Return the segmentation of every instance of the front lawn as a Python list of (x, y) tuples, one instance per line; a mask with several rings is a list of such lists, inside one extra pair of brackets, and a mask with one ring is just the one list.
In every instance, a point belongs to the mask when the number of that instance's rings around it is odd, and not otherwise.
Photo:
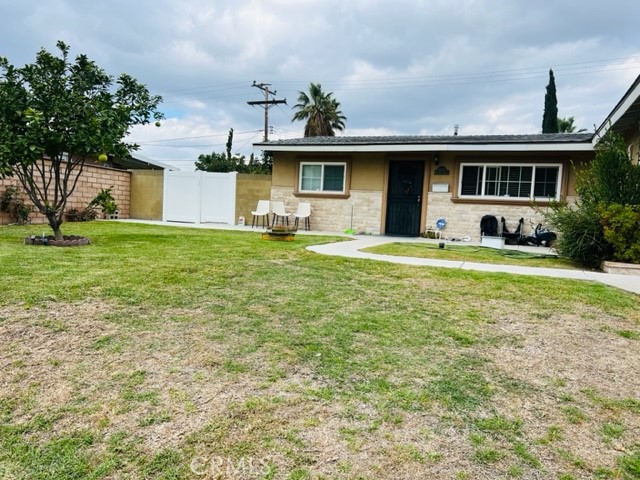
[(578, 269), (583, 268), (578, 264), (551, 254), (539, 253), (509, 248), (499, 249), (486, 247), (447, 243), (443, 249), (437, 243), (416, 243), (394, 242), (364, 249), (361, 251), (380, 254), (458, 261), (499, 264), (517, 265), (531, 267), (557, 268), (566, 269)]
[(299, 235), (294, 242), (262, 242), (260, 234), (102, 222), (63, 225), (64, 233), (90, 235), (91, 246), (64, 249), (21, 245), (21, 239), (43, 227), (0, 227), (0, 478), (39, 479), (78, 478), (223, 478), (350, 479), (445, 478), (637, 478), (640, 467), (640, 297), (595, 283), (400, 265), (317, 255), (303, 247), (336, 239)]

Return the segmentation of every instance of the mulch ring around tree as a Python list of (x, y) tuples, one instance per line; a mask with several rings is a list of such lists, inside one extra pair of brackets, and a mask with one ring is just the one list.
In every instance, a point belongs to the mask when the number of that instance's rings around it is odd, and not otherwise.
[(54, 236), (50, 235), (51, 236), (32, 236), (24, 238), (24, 243), (28, 245), (51, 246), (66, 247), (87, 245), (91, 243), (89, 238), (75, 235), (64, 235), (62, 240), (56, 240)]

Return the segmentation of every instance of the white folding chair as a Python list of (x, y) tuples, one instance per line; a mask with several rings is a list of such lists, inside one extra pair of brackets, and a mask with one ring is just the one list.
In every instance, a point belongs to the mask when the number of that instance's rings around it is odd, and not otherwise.
[(303, 218), (305, 223), (305, 230), (310, 230), (310, 220), (311, 208), (310, 203), (306, 202), (302, 202), (298, 204), (298, 208), (294, 215), (295, 217), (295, 225), (297, 229), (299, 223), (299, 219)]
[(282, 223), (288, 226), (289, 222), (288, 221), (290, 214), (286, 212), (284, 202), (280, 201), (272, 201), (271, 205), (273, 217), (272, 218), (272, 225), (274, 226), (278, 223), (278, 219), (282, 218)]
[(266, 200), (259, 200), (257, 205), (256, 210), (251, 212), (253, 216), (252, 223), (252, 228), (256, 225), (256, 218), (262, 217), (262, 226), (265, 227), (265, 219), (267, 228), (269, 225), (270, 201)]

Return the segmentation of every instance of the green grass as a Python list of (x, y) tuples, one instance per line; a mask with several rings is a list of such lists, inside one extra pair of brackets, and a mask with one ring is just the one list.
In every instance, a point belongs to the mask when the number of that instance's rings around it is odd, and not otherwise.
[(555, 255), (531, 253), (512, 249), (496, 249), (485, 247), (446, 244), (445, 248), (441, 248), (435, 243), (416, 243), (396, 242), (363, 249), (365, 252), (381, 254), (456, 261), (516, 265), (532, 267), (537, 267), (571, 269), (581, 269), (579, 265), (568, 260), (559, 258)]
[[(428, 478), (437, 464), (456, 464), (460, 479), (479, 465), (492, 476), (534, 477), (556, 469), (548, 460), (556, 458), (568, 475), (581, 478), (585, 464), (568, 452), (581, 441), (566, 434), (576, 425), (602, 441), (612, 460), (605, 467), (620, 476), (636, 469), (637, 416), (621, 421), (615, 415), (636, 415), (639, 405), (622, 377), (615, 392), (596, 389), (604, 378), (571, 371), (571, 367), (522, 375), (507, 372), (500, 351), (516, 352), (537, 326), (564, 317), (585, 322), (569, 333), (609, 342), (612, 336), (597, 325), (615, 325), (615, 331), (638, 331), (639, 297), (598, 284), (565, 280), (405, 266), (312, 254), (303, 247), (338, 239), (297, 235), (295, 242), (262, 242), (259, 234), (104, 222), (64, 225), (65, 234), (83, 234), (93, 239), (89, 247), (65, 248), (23, 246), (21, 239), (43, 227), (0, 227), (0, 339), (0, 478), (129, 478), (172, 479), (202, 478), (189, 470), (195, 458), (203, 465), (235, 466), (250, 461), (261, 471), (255, 478), (397, 478), (409, 465), (416, 478)], [(513, 399), (540, 414), (533, 424), (504, 407)], [(558, 387), (590, 405), (566, 405), (558, 400)], [(612, 449), (620, 441), (628, 453)], [(567, 336), (559, 321), (557, 336)], [(588, 378), (576, 386), (574, 378)]]

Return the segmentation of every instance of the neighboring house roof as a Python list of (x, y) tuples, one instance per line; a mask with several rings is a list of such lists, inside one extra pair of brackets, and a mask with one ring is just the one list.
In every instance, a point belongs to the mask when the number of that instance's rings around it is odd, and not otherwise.
[(613, 129), (621, 134), (631, 127), (640, 128), (640, 76), (638, 76), (634, 82), (618, 103), (597, 130), (594, 136), (593, 143), (595, 144), (607, 133), (609, 129)]
[(126, 159), (115, 159), (111, 162), (113, 166), (115, 166), (127, 169), (140, 169), (157, 170), (161, 169), (178, 171), (180, 168), (137, 154), (135, 155)]
[(405, 151), (418, 152), (453, 151), (592, 151), (592, 133), (581, 133), (579, 134), (542, 134), (518, 135), (439, 136), (368, 136), (349, 137), (345, 136), (323, 137), (308, 137), (257, 143), (253, 146), (269, 151), (328, 152), (360, 152), (365, 151), (388, 152), (401, 152)]

